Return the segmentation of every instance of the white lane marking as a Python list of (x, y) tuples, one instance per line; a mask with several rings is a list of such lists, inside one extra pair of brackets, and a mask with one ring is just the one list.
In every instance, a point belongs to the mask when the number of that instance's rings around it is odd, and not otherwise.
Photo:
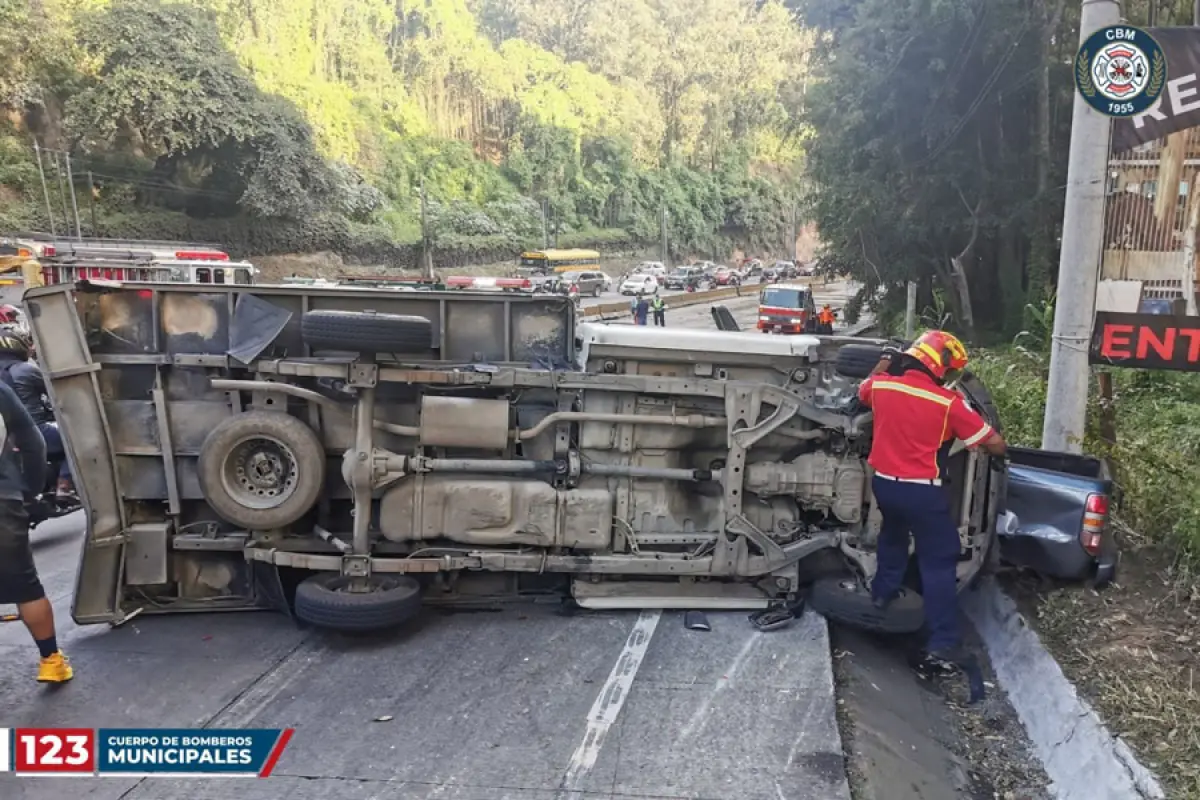
[(722, 676), (717, 681), (698, 709), (680, 733), (680, 741), (688, 738), (706, 723), (716, 696), (729, 685), (736, 675), (753, 648), (763, 637), (757, 633), (753, 632), (748, 635), (744, 644)]
[(618, 717), (662, 615), (662, 610), (645, 610), (639, 615), (607, 679), (601, 688), (587, 716), (587, 726), (584, 736), (569, 761), (558, 796), (572, 800), (582, 797), (581, 785), (596, 762), (609, 730)]

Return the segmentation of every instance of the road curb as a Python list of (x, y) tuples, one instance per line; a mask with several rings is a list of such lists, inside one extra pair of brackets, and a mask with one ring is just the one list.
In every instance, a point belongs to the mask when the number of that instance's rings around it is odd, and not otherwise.
[(1159, 800), (1166, 797), (1156, 777), (1140, 763), (1123, 739), (1113, 735), (1068, 679), (1016, 607), (991, 576), (983, 578), (976, 589), (962, 595), (962, 605), (983, 640), (998, 679), (1025, 728), (1038, 756), (1053, 784), (1050, 790), (1058, 800)]

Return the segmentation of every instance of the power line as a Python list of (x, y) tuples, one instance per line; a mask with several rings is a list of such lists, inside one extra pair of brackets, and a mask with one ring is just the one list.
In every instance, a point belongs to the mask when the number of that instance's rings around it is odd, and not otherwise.
[(78, 158), (83, 165), (89, 168), (93, 176), (148, 189), (205, 196), (237, 202), (238, 196), (236, 192), (187, 187), (146, 178), (145, 176), (132, 177), (116, 175), (110, 173), (98, 171), (93, 167), (97, 164), (101, 164), (104, 169), (108, 168), (103, 162), (92, 157), (87, 156), (79, 157), (71, 156), (70, 152), (48, 148), (42, 148), (42, 152)]

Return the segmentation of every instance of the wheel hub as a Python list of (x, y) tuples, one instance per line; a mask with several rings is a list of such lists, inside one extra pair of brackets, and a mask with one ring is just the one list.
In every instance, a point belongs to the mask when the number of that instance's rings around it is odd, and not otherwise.
[(226, 463), (226, 482), (231, 494), (245, 506), (255, 508), (272, 507), (282, 502), (296, 489), (298, 469), (295, 456), (285, 444), (272, 438), (256, 437), (244, 441), (233, 449)]

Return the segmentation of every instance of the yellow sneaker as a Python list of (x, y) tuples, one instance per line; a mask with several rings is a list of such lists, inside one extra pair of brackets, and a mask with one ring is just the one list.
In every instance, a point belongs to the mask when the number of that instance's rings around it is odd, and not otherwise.
[(51, 655), (40, 660), (37, 678), (38, 682), (47, 683), (63, 683), (69, 681), (73, 678), (73, 670), (66, 656), (61, 651), (57, 651)]

